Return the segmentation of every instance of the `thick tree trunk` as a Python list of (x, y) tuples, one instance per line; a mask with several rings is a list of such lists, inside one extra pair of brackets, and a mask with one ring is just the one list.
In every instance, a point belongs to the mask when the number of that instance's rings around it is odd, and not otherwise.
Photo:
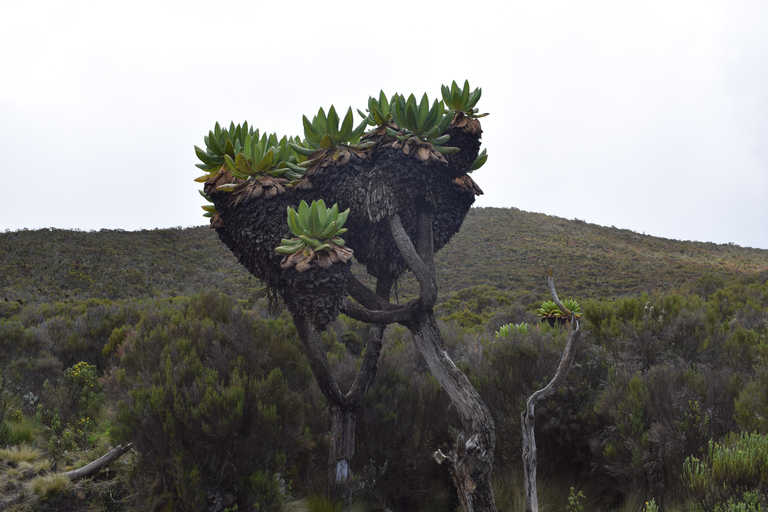
[(438, 288), (434, 263), (433, 230), (433, 210), (426, 202), (418, 201), (417, 206), (417, 216), (414, 241), (408, 237), (397, 214), (390, 217), (389, 222), (393, 239), (403, 257), (420, 284), (420, 296), (409, 320), (403, 322), (413, 334), (416, 345), (432, 373), (448, 396), (460, 415), (463, 431), (457, 440), (456, 447), (447, 456), (439, 450), (433, 455), (439, 464), (448, 459), (451, 463), (451, 475), (457, 488), (459, 499), (465, 512), (496, 512), (496, 507), (491, 482), (495, 445), (495, 426), (489, 410), (476, 390), (462, 371), (458, 369), (448, 354), (432, 309), (437, 299)]
[(480, 396), (463, 372), (455, 366), (447, 352), (433, 312), (422, 311), (417, 316), (416, 322), (410, 326), (418, 349), (424, 358), (431, 372), (445, 391), (460, 414), (463, 432), (459, 437), (456, 447), (447, 456), (439, 451), (435, 452), (435, 459), (440, 463), (446, 460), (450, 461), (452, 478), (457, 488), (459, 499), (465, 512), (496, 512), (495, 500), (491, 484), (491, 476), (495, 445), (495, 427), (490, 412)]
[(351, 466), (352, 458), (355, 452), (355, 435), (357, 406), (351, 411), (335, 404), (331, 408), (331, 431), (330, 450), (328, 462), (328, 478), (330, 495), (336, 499), (341, 499), (345, 507), (349, 506), (353, 491)]

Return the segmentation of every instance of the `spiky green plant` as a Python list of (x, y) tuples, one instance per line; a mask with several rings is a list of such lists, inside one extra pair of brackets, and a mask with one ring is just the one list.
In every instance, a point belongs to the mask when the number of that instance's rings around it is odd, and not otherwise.
[(318, 265), (322, 268), (327, 268), (338, 261), (347, 262), (352, 256), (352, 250), (345, 246), (345, 241), (339, 237), (347, 231), (343, 226), (348, 217), (350, 210), (339, 212), (338, 204), (334, 204), (329, 210), (322, 199), (309, 204), (302, 200), (297, 211), (289, 206), (287, 210), (287, 219), (288, 225), (295, 238), (281, 240), (281, 245), (274, 250), (285, 255), (280, 267), (285, 269), (295, 266), (297, 271), (302, 272), (310, 268), (312, 262), (316, 260)]
[(358, 109), (358, 113), (365, 120), (368, 125), (375, 127), (383, 126), (392, 121), (391, 106), (398, 94), (394, 94), (390, 101), (382, 90), (379, 95), (379, 98), (369, 97), (368, 103), (367, 114)]
[(565, 307), (578, 319), (581, 315), (581, 307), (577, 301), (572, 299), (564, 299), (562, 302)]
[(498, 339), (506, 339), (510, 337), (515, 333), (523, 335), (527, 335), (529, 333), (530, 325), (524, 322), (519, 324), (511, 324), (502, 325), (499, 330), (494, 333), (494, 337)]
[[(553, 300), (542, 301), (542, 307), (536, 310), (536, 314), (543, 318), (560, 318), (558, 317), (566, 318), (566, 316)], [(581, 315), (581, 307), (575, 300), (569, 299), (565, 299), (560, 302), (578, 319)]]
[[(279, 141), (276, 134), (258, 136), (260, 131), (256, 130), (254, 133), (246, 136), (242, 152), (237, 152), (233, 159), (229, 154), (225, 154), (224, 159), (228, 170), (238, 179), (247, 180), (260, 176), (284, 177), (290, 180), (297, 180), (303, 176), (305, 169), (295, 163), (295, 157), (288, 138), (284, 136)], [(223, 191), (235, 189), (233, 184), (220, 186), (216, 189)]]
[(291, 147), (298, 153), (304, 156), (309, 156), (321, 150), (335, 148), (344, 145), (354, 145), (359, 142), (359, 138), (367, 125), (367, 121), (363, 120), (358, 126), (353, 128), (353, 110), (349, 108), (343, 120), (339, 118), (334, 106), (330, 106), (327, 117), (322, 106), (311, 123), (307, 117), (303, 115), (303, 122), (305, 138), (302, 144), (290, 143)]
[(546, 300), (548, 301), (543, 301), (541, 307), (536, 310), (536, 314), (543, 318), (557, 317), (563, 314), (555, 302), (551, 300)]
[[(230, 130), (222, 130), (218, 122), (205, 139), (206, 151), (195, 146), (195, 152), (202, 163), (195, 166), (209, 173), (199, 177), (195, 181), (208, 184), (218, 192), (238, 192), (237, 202), (251, 197), (270, 196), (285, 192), (285, 187), (301, 178), (306, 171), (299, 164), (304, 158), (293, 151), (289, 145), (290, 139), (284, 136), (280, 140), (276, 134), (264, 134), (260, 136), (258, 129), (249, 128), (247, 122), (242, 125), (230, 124)], [(221, 223), (214, 204), (202, 205), (205, 217), (210, 217), (214, 228)], [(213, 202), (210, 196), (204, 191), (199, 191), (209, 203)]]
[[(237, 125), (230, 123), (229, 129), (222, 129), (218, 121), (215, 126), (204, 139), (206, 149), (204, 150), (195, 145), (195, 152), (198, 158), (201, 162), (195, 166), (210, 174), (218, 171), (225, 162), (225, 154), (233, 158), (242, 151), (245, 145), (246, 137), (254, 134), (253, 129), (249, 127), (247, 122)], [(202, 176), (195, 181), (205, 181)], [(255, 134), (258, 138), (258, 129)]]
[(475, 106), (481, 97), (482, 89), (478, 88), (471, 92), (468, 80), (465, 80), (463, 87), (461, 89), (454, 80), (451, 86), (442, 85), (442, 95), (445, 105), (451, 110), (455, 112), (463, 112), (466, 116), (476, 118), (485, 116), (489, 114), (477, 114), (478, 110)]
[(398, 127), (397, 131), (391, 128), (387, 128), (387, 133), (401, 141), (413, 138), (432, 144), (437, 151), (444, 154), (457, 153), (458, 148), (444, 146), (450, 138), (449, 134), (444, 134), (452, 119), (453, 113), (445, 110), (443, 102), (435, 100), (430, 105), (426, 92), (422, 97), (421, 101), (417, 104), (415, 96), (411, 94), (407, 100), (401, 95), (394, 95), (390, 108), (393, 120)]

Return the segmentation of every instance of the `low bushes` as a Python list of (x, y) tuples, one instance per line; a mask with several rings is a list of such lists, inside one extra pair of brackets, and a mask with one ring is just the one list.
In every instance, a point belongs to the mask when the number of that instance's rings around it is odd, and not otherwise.
[(301, 356), (292, 327), (284, 318), (264, 319), (245, 312), (224, 295), (204, 294), (188, 300), (176, 300), (144, 316), (118, 347), (120, 366), (108, 377), (108, 386), (119, 403), (118, 425), (113, 434), (119, 442), (133, 441), (143, 460), (146, 473), (156, 480), (157, 491), (151, 499), (174, 503), (176, 507), (194, 510), (217, 510), (236, 505), (246, 510), (258, 503), (258, 510), (277, 510), (290, 485), (286, 476), (290, 468), (313, 444), (313, 435), (305, 429), (305, 418), (311, 409), (300, 393), (312, 384), (311, 375)]

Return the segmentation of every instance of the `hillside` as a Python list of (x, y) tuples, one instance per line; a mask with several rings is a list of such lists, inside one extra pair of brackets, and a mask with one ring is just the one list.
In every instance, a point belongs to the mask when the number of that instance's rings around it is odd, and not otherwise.
[[(513, 209), (472, 208), (459, 234), (436, 256), (442, 294), (476, 285), (490, 285), (506, 290), (533, 291), (544, 287), (547, 265), (554, 264), (557, 269), (559, 288), (570, 296), (589, 297), (616, 297), (656, 289), (670, 289), (710, 273), (725, 277), (759, 272), (768, 269), (768, 251), (727, 245), (669, 240), (617, 229)], [(248, 297), (258, 292), (261, 285), (242, 268), (209, 228), (202, 227), (148, 230), (133, 232), (107, 230), (89, 232), (48, 229), (0, 233), (0, 300), (46, 301), (93, 297), (105, 298), (156, 297), (187, 295), (203, 289), (213, 288), (235, 296)], [(406, 278), (399, 288), (406, 295), (415, 288)]]
[(659, 289), (668, 290), (711, 273), (725, 278), (739, 275), (756, 273), (768, 269), (768, 251), (732, 245), (671, 240), (641, 234), (631, 231), (512, 209), (488, 208), (472, 208), (456, 239), (439, 254), (438, 263), (443, 286), (455, 290), (478, 284), (485, 284), (512, 290), (532, 290), (546, 287), (546, 270), (549, 264), (556, 266), (559, 290), (568, 290), (567, 294), (585, 297), (617, 297)]

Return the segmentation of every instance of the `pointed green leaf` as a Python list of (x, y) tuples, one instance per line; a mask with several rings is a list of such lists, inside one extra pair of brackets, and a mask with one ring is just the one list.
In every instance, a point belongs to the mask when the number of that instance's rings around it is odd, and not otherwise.
[(461, 103), (463, 108), (466, 108), (467, 103), (469, 99), (470, 91), (468, 80), (465, 80), (464, 85), (461, 96)]
[(429, 115), (430, 111), (428, 96), (425, 92), (418, 107), (418, 111), (417, 124), (416, 129), (420, 131), (425, 127), (425, 123)]
[(342, 228), (346, 221), (349, 215), (350, 211), (349, 207), (348, 209), (342, 212), (338, 213), (338, 215), (336, 219), (336, 224), (337, 230)]
[(298, 237), (302, 233), (299, 226), (297, 212), (289, 206), (287, 206), (287, 220), (288, 226), (290, 230), (294, 235)]
[(435, 145), (443, 145), (449, 141), (451, 135), (445, 134), (441, 136), (436, 138), (431, 141), (429, 141)]
[(225, 154), (230, 156), (230, 157), (234, 158), (236, 153), (232, 141), (228, 138), (225, 143)]
[(349, 142), (352, 143), (356, 142), (363, 132), (367, 126), (367, 123), (364, 121), (355, 128), (351, 133), (348, 139)]
[(332, 141), (333, 141), (333, 145), (337, 145), (340, 141), (339, 140), (339, 118), (337, 114), (334, 106), (332, 105), (329, 110), (327, 121), (327, 132), (330, 136)]
[(443, 154), (454, 154), (460, 151), (460, 148), (456, 147), (455, 147), (434, 146), (436, 150)]
[(219, 159), (215, 157), (208, 154), (198, 147), (194, 145), (195, 152), (197, 156), (202, 162), (211, 167), (215, 166), (221, 164), (221, 162), (218, 162)]
[(342, 123), (341, 127), (339, 131), (339, 142), (344, 143), (348, 142), (351, 138), (353, 125), (353, 114), (350, 106), (347, 112)]
[(243, 153), (238, 153), (234, 160), (237, 171), (241, 173), (247, 175), (251, 174), (251, 170), (248, 165), (247, 161)]
[(208, 144), (213, 153), (219, 155), (223, 155), (224, 151), (222, 147), (220, 146), (216, 136), (213, 131), (209, 131)]
[(316, 132), (321, 136), (328, 133), (328, 124), (327, 120), (326, 115), (322, 107), (318, 110), (318, 115), (314, 118), (313, 123)]
[(308, 225), (309, 217), (309, 206), (306, 201), (302, 200), (299, 205), (298, 216), (299, 226), (302, 231), (306, 231)]
[(320, 233), (320, 209), (319, 202), (313, 201), (310, 207), (309, 217), (308, 232), (312, 238), (317, 238)]
[(303, 120), (304, 132), (306, 140), (312, 145), (316, 147), (319, 146), (321, 135), (317, 133), (313, 124), (309, 120), (306, 116), (303, 116)]

